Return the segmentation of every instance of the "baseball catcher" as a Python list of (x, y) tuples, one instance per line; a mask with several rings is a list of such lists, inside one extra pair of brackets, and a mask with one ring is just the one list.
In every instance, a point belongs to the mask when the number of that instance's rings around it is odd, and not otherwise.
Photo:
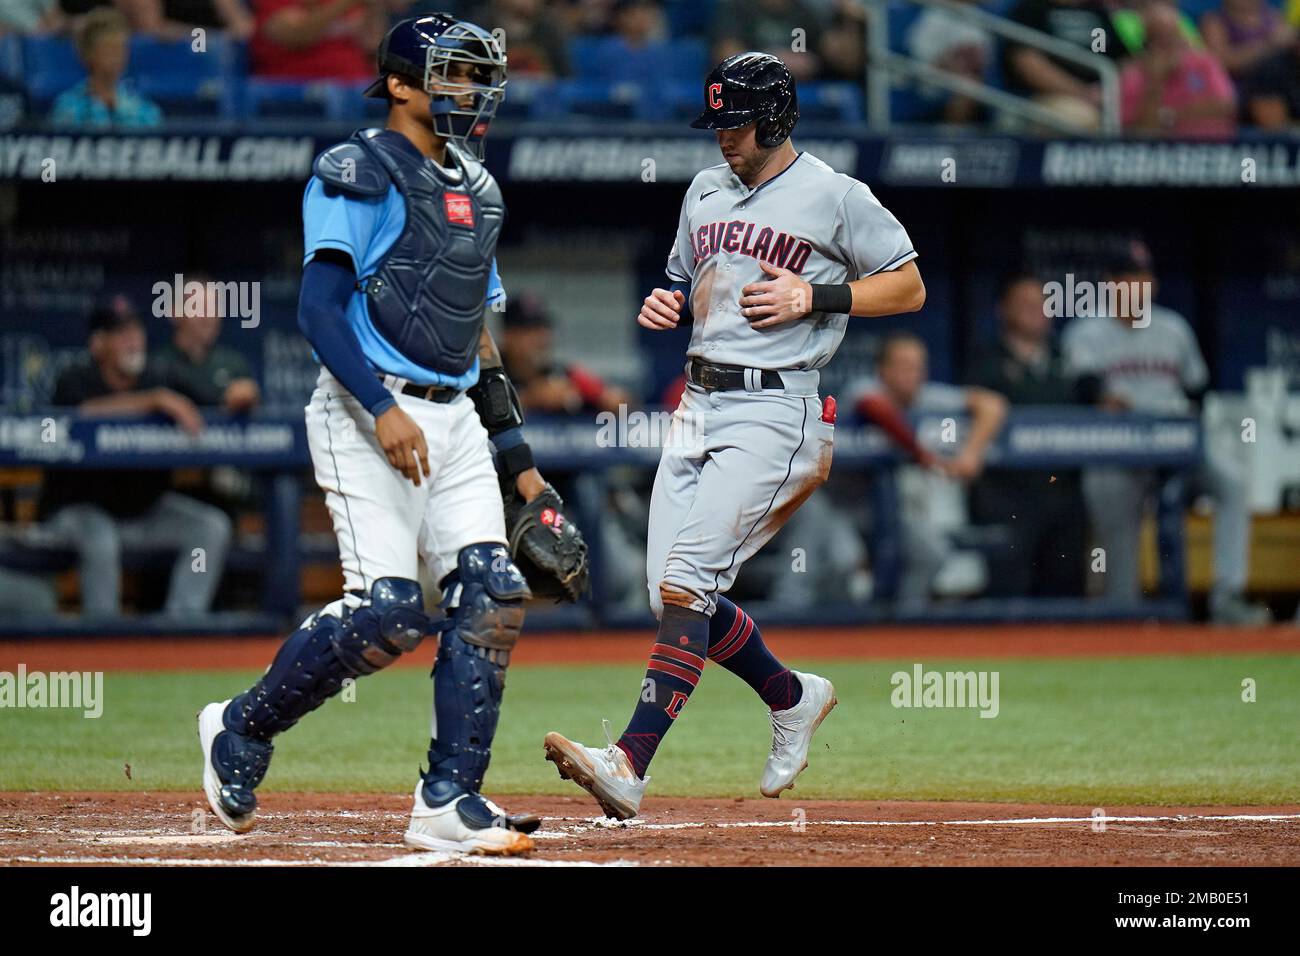
[[(275, 738), (340, 690), (345, 680), (373, 674), (435, 636), (433, 732), (404, 841), (412, 848), (506, 854), (527, 853), (540, 818), (508, 813), (480, 794), (499, 714), (506, 672), (531, 592), (574, 600), (587, 585), (586, 547), (555, 492), (539, 475), (523, 435), (520, 405), (483, 318), (488, 303), (504, 299), (494, 254), (505, 212), (499, 188), (482, 163), (482, 141), (505, 90), (506, 57), (491, 32), (443, 13), (397, 23), (378, 48), (379, 78), (366, 93), (389, 102), (386, 128), (363, 130), (318, 156), (303, 201), (305, 265), (297, 320), (323, 366), (305, 416), (312, 461), (337, 533), (344, 578), (344, 596), (311, 615), (287, 638), (262, 679), (229, 701), (207, 704), (198, 715), (205, 794), (219, 821), (238, 833), (253, 827), (257, 788), (267, 772)], [(422, 560), (442, 592), (437, 609), (428, 610), (417, 574)], [(511, 492), (511, 518), (507, 526), (499, 481)]]

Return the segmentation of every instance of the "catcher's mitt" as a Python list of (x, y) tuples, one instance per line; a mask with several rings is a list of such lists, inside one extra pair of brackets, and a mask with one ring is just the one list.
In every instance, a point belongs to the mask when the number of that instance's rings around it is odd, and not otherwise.
[(543, 492), (530, 502), (526, 502), (512, 489), (505, 499), (505, 521), (511, 554), (528, 583), (534, 597), (574, 602), (589, 589), (588, 548), (580, 529), (563, 513), (564, 501), (548, 482)]

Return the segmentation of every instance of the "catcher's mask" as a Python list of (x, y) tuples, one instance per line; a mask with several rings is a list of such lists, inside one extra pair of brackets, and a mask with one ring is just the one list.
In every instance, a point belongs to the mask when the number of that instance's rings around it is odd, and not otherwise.
[[(364, 92), (367, 97), (387, 98), (387, 75), (396, 73), (419, 80), (431, 98), (430, 109), (436, 134), (466, 149), (481, 160), (483, 156), (483, 140), (504, 96), (507, 64), (504, 48), (493, 34), (475, 24), (458, 20), (445, 12), (398, 22), (380, 43), (377, 60), (380, 77)], [(449, 77), (451, 65), (466, 63), (470, 68), (469, 79)], [(468, 95), (472, 99), (467, 105), (457, 102)]]

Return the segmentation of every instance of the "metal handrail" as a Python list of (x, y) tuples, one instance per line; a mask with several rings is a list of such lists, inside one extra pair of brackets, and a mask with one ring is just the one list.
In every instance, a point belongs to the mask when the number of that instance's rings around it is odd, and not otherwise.
[[(868, 0), (868, 84), (869, 124), (877, 132), (887, 132), (891, 127), (889, 96), (891, 76), (898, 75), (919, 79), (998, 109), (1025, 117), (1049, 126), (1071, 132), (1078, 132), (1078, 127), (1055, 113), (1026, 98), (1019, 97), (985, 83), (973, 81), (920, 62), (905, 54), (891, 51), (888, 45), (888, 21), (890, 0)], [(956, 17), (978, 25), (999, 36), (1039, 50), (1097, 72), (1102, 92), (1101, 133), (1111, 137), (1120, 133), (1119, 70), (1110, 60), (1050, 35), (988, 12), (974, 5), (957, 3), (952, 0), (904, 0), (918, 6), (941, 8)]]

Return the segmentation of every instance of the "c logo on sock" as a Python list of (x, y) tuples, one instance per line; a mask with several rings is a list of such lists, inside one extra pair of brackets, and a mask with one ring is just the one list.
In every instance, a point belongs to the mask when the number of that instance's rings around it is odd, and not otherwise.
[(665, 708), (666, 713), (674, 720), (677, 719), (678, 715), (688, 699), (688, 695), (675, 690), (669, 703)]

